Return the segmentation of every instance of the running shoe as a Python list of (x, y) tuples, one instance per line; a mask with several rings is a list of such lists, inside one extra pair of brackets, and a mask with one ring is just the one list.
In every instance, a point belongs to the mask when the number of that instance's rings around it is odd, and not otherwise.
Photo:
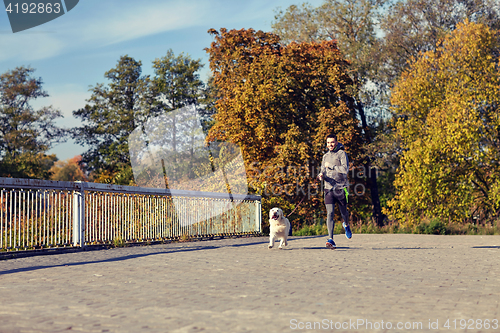
[(351, 239), (352, 237), (352, 233), (349, 225), (346, 225), (344, 221), (343, 224), (342, 224), (345, 230), (345, 235), (347, 239)]
[(333, 249), (331, 250), (336, 249), (336, 245), (334, 241), (332, 240), (334, 239), (328, 239), (326, 243), (326, 248)]

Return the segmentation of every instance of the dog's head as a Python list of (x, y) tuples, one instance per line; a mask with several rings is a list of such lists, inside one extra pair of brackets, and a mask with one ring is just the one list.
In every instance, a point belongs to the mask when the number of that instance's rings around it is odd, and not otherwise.
[(283, 216), (283, 211), (279, 208), (275, 207), (270, 210), (269, 215), (270, 219), (278, 220), (282, 218)]

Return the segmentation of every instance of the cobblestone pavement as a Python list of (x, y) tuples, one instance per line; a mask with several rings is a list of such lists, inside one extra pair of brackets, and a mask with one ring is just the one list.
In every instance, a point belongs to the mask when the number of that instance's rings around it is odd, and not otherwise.
[(13, 259), (0, 261), (0, 332), (57, 332), (70, 331), (93, 332), (295, 332), (300, 331), (375, 332), (500, 332), (500, 236), (482, 236), (382, 235), (355, 234), (350, 242), (342, 235), (336, 236), (337, 250), (329, 250), (324, 247), (326, 237), (292, 237), (285, 250), (267, 249), (268, 238), (242, 238), (89, 251)]

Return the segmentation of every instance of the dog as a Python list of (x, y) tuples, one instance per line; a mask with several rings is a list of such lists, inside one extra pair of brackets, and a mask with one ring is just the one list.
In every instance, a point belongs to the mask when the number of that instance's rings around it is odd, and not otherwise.
[(282, 245), (286, 246), (288, 245), (287, 240), (290, 228), (290, 223), (288, 219), (284, 217), (282, 209), (274, 207), (270, 210), (269, 215), (270, 235), (270, 239), (269, 248), (273, 248), (275, 239), (280, 241), (279, 249), (282, 249)]

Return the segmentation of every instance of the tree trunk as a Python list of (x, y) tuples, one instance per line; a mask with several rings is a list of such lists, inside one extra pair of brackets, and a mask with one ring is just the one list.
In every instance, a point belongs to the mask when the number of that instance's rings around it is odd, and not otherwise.
[[(382, 226), (384, 222), (385, 216), (381, 210), (377, 180), (377, 175), (378, 173), (376, 169), (372, 167), (370, 158), (367, 158), (364, 165), (366, 172), (367, 182), (370, 189), (371, 198), (372, 204), (372, 215), (375, 221), (378, 226)], [(366, 117), (362, 103), (358, 100), (356, 104), (361, 119), (362, 127), (365, 136), (365, 140), (368, 144), (372, 143), (372, 139), (368, 129)]]

